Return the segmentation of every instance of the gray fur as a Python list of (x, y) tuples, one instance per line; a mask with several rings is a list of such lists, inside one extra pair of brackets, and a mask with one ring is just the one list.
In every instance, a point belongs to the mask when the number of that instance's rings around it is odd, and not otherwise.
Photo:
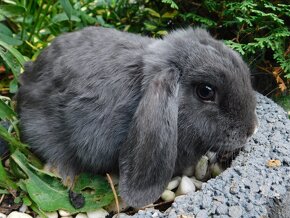
[[(221, 152), (234, 150), (242, 147), (257, 125), (255, 110), (255, 98), (250, 81), (249, 70), (238, 54), (210, 36), (207, 32), (199, 28), (174, 31), (163, 39), (153, 39), (137, 35), (99, 27), (89, 27), (77, 32), (65, 34), (55, 39), (52, 44), (41, 53), (35, 62), (27, 64), (21, 79), (21, 86), (17, 95), (18, 107), (23, 140), (27, 143), (46, 161), (58, 167), (63, 176), (73, 176), (84, 171), (95, 173), (120, 172), (120, 193), (127, 203), (133, 206), (143, 206), (154, 201), (158, 198), (173, 175), (178, 174), (185, 168), (195, 162), (199, 157), (210, 149)], [(199, 99), (194, 90), (199, 83), (211, 84), (217, 92), (217, 102), (205, 102)]]

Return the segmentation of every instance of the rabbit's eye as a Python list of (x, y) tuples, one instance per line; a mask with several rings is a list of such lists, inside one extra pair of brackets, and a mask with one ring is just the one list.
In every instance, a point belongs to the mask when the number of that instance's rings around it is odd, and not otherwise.
[(196, 88), (196, 92), (198, 97), (204, 101), (214, 101), (215, 99), (215, 92), (214, 88), (207, 84), (199, 84)]

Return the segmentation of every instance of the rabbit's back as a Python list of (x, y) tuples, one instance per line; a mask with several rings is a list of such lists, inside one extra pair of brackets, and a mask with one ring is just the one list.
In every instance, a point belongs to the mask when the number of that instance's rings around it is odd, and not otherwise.
[(139, 74), (142, 67), (141, 57), (144, 52), (144, 47), (152, 40), (147, 38), (117, 31), (110, 29), (90, 27), (78, 32), (70, 33), (57, 38), (38, 58), (35, 62), (27, 65), (21, 80), (22, 84), (17, 95), (18, 106), (23, 140), (31, 146), (45, 159), (55, 164), (68, 173), (72, 168), (74, 173), (84, 169), (94, 172), (104, 172), (118, 168), (118, 157), (119, 147), (126, 137), (130, 122), (141, 97), (141, 82), (142, 78)]

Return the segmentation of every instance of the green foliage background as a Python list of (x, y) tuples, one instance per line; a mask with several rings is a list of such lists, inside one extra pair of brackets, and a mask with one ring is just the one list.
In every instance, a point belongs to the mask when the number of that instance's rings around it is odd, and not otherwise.
[[(162, 37), (173, 29), (199, 26), (207, 28), (216, 38), (225, 40), (225, 43), (240, 53), (250, 66), (253, 73), (262, 72), (258, 82), (262, 88), (268, 86), (267, 78), (271, 78), (274, 83), (270, 84), (271, 93), (280, 94), (281, 104), (290, 110), (290, 99), (289, 95), (290, 83), (290, 31), (289, 27), (290, 21), (290, 0), (223, 0), (219, 1), (211, 0), (195, 1), (183, 0), (68, 0), (0, 0), (0, 120), (9, 121), (8, 130), (0, 125), (0, 137), (9, 143), (11, 165), (9, 171), (0, 163), (0, 194), (12, 193), (12, 190), (18, 190), (20, 194), (14, 200), (20, 200), (38, 213), (50, 210), (41, 206), (38, 199), (34, 198), (36, 191), (29, 189), (37, 180), (44, 190), (47, 182), (51, 180), (50, 176), (41, 171), (36, 167), (41, 165), (37, 159), (19, 139), (19, 132), (17, 126), (17, 116), (13, 110), (14, 106), (11, 98), (18, 88), (18, 78), (23, 70), (24, 63), (29, 60), (34, 60), (38, 55), (54, 38), (62, 33), (76, 30), (88, 26), (93, 25), (116, 28), (125, 31), (133, 32), (154, 37)], [(111, 192), (105, 200), (99, 203), (103, 205), (108, 204), (112, 201)], [(94, 184), (103, 182), (105, 191), (109, 189), (102, 180), (86, 184)], [(59, 183), (54, 183), (62, 194), (64, 189)], [(25, 158), (31, 161), (28, 164)]]
[[(5, 75), (2, 75), (2, 80), (0, 86), (2, 93), (15, 93), (17, 89), (17, 79), (24, 61), (22, 55), (27, 59), (35, 59), (41, 50), (47, 46), (55, 37), (64, 32), (73, 31), (91, 25), (97, 25), (115, 28), (126, 31), (139, 33), (156, 37), (161, 37), (173, 29), (191, 26), (200, 26), (205, 27), (219, 39), (224, 39), (226, 44), (239, 52), (250, 65), (253, 71), (262, 71), (272, 75), (276, 80), (280, 93), (286, 93), (290, 78), (290, 47), (289, 40), (290, 32), (289, 28), (290, 2), (279, 0), (275, 1), (263, 0), (224, 0), (220, 1), (210, 0), (199, 1), (181, 0), (174, 1), (170, 0), (83, 0), (79, 1), (75, 0), (3, 0), (0, 4), (0, 57), (0, 65), (5, 65)], [(13, 47), (21, 53), (13, 52)], [(13, 76), (8, 75), (13, 72)]]

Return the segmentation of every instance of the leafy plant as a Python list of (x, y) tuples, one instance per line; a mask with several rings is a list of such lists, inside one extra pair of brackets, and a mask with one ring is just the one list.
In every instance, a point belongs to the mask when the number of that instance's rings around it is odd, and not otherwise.
[[(48, 46), (55, 37), (63, 33), (77, 30), (91, 25), (115, 28), (125, 31), (137, 33), (155, 37), (160, 37), (164, 36), (173, 29), (191, 26), (201, 26), (206, 28), (219, 39), (223, 39), (227, 45), (238, 51), (249, 64), (253, 72), (264, 72), (276, 81), (276, 86), (271, 88), (281, 97), (274, 99), (283, 99), (283, 105), (289, 105), (290, 71), (290, 32), (289, 27), (290, 5), (281, 0), (270, 1), (266, 0), (224, 0), (220, 1), (210, 0), (197, 1), (183, 0), (80, 0), (1, 0), (0, 5), (0, 95), (6, 95), (0, 97), (0, 119), (5, 121), (9, 127), (0, 126), (0, 137), (9, 143), (11, 165), (9, 169), (0, 162), (0, 193), (6, 194), (16, 190), (21, 193), (14, 200), (20, 200), (39, 213), (59, 209), (59, 203), (53, 204), (48, 209), (38, 194), (42, 190), (34, 188), (37, 184), (43, 191), (48, 188), (47, 184), (50, 183), (56, 190), (55, 196), (64, 201), (65, 209), (72, 211), (77, 211), (70, 207), (65, 195), (65, 189), (57, 178), (40, 170), (42, 164), (29, 150), (26, 145), (20, 142), (17, 115), (14, 111), (14, 102), (10, 99), (17, 90), (19, 77), (23, 70), (25, 61), (34, 60), (43, 49)], [(112, 198), (111, 192), (104, 181), (98, 177), (94, 181), (85, 174), (79, 182), (94, 190), (100, 201), (97, 207), (107, 204)], [(82, 192), (89, 202), (93, 202), (93, 198), (87, 196), (82, 187), (77, 185), (78, 192)], [(46, 190), (47, 195), (43, 195), (49, 200), (52, 196)], [(89, 203), (83, 211), (91, 208)], [(263, 84), (264, 78), (258, 82)]]

